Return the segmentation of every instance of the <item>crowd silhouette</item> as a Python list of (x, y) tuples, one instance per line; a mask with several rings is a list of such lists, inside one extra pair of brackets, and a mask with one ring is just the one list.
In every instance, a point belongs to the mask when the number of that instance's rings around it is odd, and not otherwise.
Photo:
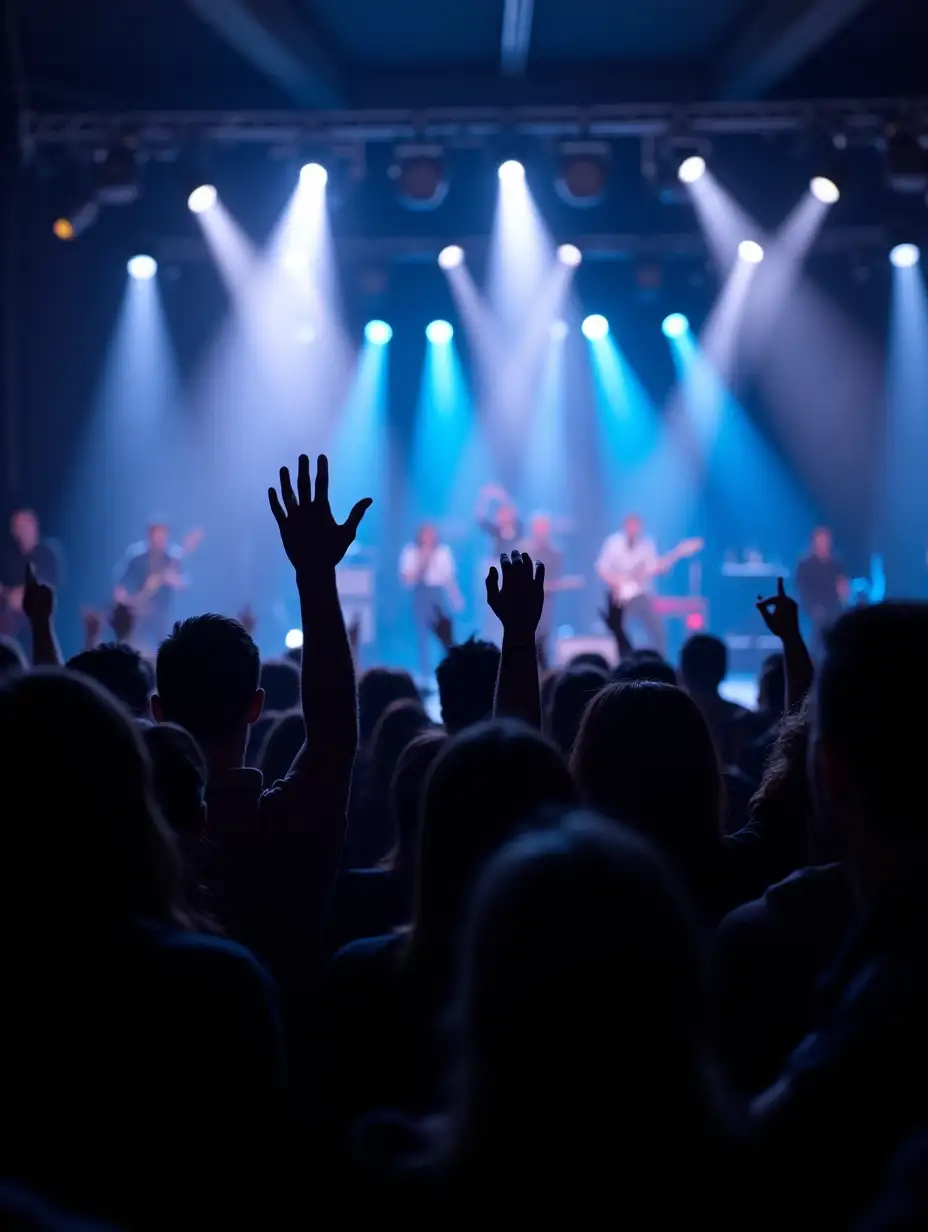
[(780, 1228), (798, 1218), (819, 1229), (928, 1228), (928, 930), (924, 929), (928, 840), (922, 779), (928, 604), (896, 601), (845, 611), (826, 632), (814, 665), (783, 582), (756, 610), (783, 650), (763, 663), (756, 711), (731, 705), (718, 692), (727, 672), (725, 643), (703, 634), (686, 642), (678, 669), (653, 651), (631, 649), (615, 602), (604, 611), (621, 663), (582, 659), (558, 671), (540, 670), (536, 642), (544, 604), (544, 563), (512, 550), (487, 577), (487, 602), (503, 626), (501, 645), (454, 641), (450, 621), (438, 620), (440, 726), (430, 719), (410, 675), (379, 665), (360, 674), (335, 577), (370, 502), (361, 499), (341, 524), (328, 503), (328, 460), (300, 457), (295, 486), (286, 467), (268, 497), (300, 599), (301, 657), (262, 663), (248, 622), (208, 613), (177, 623), (151, 663), (131, 648), (122, 611), (111, 643), (90, 628), (86, 650), (63, 664), (55, 631), (55, 589), (28, 568), (23, 598), (33, 662), (14, 643), (0, 643), (0, 735), (6, 782), (2, 903), (5, 975), (0, 1219), (5, 1227), (217, 1228), (360, 1220), (368, 1226), (473, 1226), (478, 1219), (617, 1221), (628, 1227)]

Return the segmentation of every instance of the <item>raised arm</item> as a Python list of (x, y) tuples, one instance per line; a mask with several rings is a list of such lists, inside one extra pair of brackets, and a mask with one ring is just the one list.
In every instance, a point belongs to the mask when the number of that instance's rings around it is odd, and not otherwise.
[(756, 606), (770, 632), (782, 641), (786, 682), (785, 704), (788, 711), (798, 707), (811, 689), (814, 671), (812, 661), (800, 631), (798, 604), (785, 592), (783, 578), (777, 578), (777, 593), (767, 598), (759, 596)]
[(536, 634), (543, 610), (545, 566), (540, 561), (536, 570), (529, 555), (515, 551), (509, 557), (504, 553), (501, 557), (502, 585), (498, 570), (492, 566), (486, 581), (488, 604), (503, 625), (503, 635), (500, 665), (494, 704), (494, 717), (517, 717), (540, 730), (542, 719), (536, 644)]
[(300, 455), (296, 494), (287, 467), (280, 469), (281, 498), (272, 487), (268, 497), (288, 557), (295, 570), (303, 632), (301, 672), (301, 700), (307, 740), (290, 770), (310, 779), (314, 790), (326, 800), (346, 810), (358, 734), (357, 702), (354, 664), (336, 585), (336, 568), (355, 538), (359, 524), (372, 500), (359, 500), (343, 524), (337, 523), (330, 508), (328, 461), (324, 455), (318, 457), (315, 496), (312, 492), (308, 456)]
[(38, 666), (61, 666), (62, 658), (55, 631), (53, 618), (55, 595), (52, 586), (38, 580), (31, 564), (26, 564), (22, 604), (23, 612), (30, 624), (33, 646), (33, 665)]

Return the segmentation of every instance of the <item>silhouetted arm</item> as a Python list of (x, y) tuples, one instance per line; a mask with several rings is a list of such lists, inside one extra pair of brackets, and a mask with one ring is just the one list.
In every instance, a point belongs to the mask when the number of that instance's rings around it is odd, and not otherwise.
[(38, 666), (61, 666), (63, 662), (55, 631), (53, 618), (55, 595), (51, 586), (38, 580), (30, 563), (26, 568), (22, 605), (23, 611), (30, 624), (33, 646), (33, 665)]
[(540, 730), (542, 721), (539, 677), (536, 646), (536, 633), (543, 609), (545, 568), (540, 562), (536, 571), (529, 556), (515, 551), (508, 558), (506, 554), (501, 555), (502, 585), (497, 568), (491, 568), (487, 581), (487, 600), (503, 627), (501, 657), (494, 706), (494, 717), (515, 717)]

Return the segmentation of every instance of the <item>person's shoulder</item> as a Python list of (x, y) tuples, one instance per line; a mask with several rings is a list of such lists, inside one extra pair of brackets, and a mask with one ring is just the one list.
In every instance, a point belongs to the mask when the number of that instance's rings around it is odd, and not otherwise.
[(375, 964), (391, 960), (397, 956), (406, 940), (405, 933), (390, 933), (377, 936), (361, 938), (348, 943), (335, 953), (332, 962), (346, 966), (361, 964)]
[(138, 934), (151, 953), (169, 961), (172, 969), (179, 975), (186, 973), (188, 980), (195, 984), (205, 980), (210, 982), (218, 980), (230, 985), (247, 986), (263, 997), (273, 997), (273, 982), (268, 972), (251, 951), (236, 942), (225, 938), (193, 932), (150, 921), (142, 921), (137, 924)]
[(148, 554), (148, 548), (146, 542), (143, 540), (139, 540), (130, 545), (126, 552), (125, 560), (131, 562)]

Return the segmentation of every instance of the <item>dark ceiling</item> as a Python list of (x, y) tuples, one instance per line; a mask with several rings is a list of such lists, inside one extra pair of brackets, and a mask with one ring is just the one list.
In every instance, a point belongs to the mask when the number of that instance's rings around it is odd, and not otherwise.
[(433, 0), (109, 0), (8, 0), (15, 10), (12, 82), (22, 81), (17, 104), (37, 110), (400, 106), (515, 103), (519, 104), (917, 95), (925, 89), (923, 52), (928, 43), (928, 4), (921, 0)]

